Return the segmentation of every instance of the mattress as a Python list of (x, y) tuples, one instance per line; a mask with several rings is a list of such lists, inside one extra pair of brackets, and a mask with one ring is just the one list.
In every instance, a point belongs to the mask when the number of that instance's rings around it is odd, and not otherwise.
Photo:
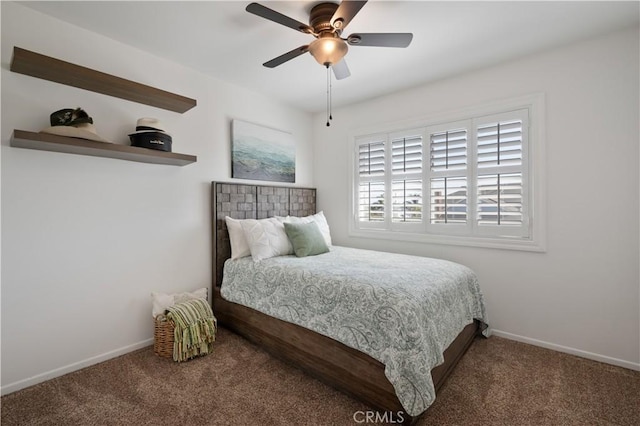
[(435, 400), (435, 390), (430, 371), (444, 361), (443, 352), (463, 329), (475, 319), (487, 324), (483, 297), (475, 274), (468, 267), (445, 260), (335, 246), (328, 253), (301, 258), (293, 256), (279, 256), (255, 262), (249, 257), (234, 260), (230, 259), (225, 262), (221, 293), (223, 299), (255, 309), (263, 313), (307, 328), (367, 354), (385, 364), (385, 373), (407, 413), (414, 416), (426, 410)]

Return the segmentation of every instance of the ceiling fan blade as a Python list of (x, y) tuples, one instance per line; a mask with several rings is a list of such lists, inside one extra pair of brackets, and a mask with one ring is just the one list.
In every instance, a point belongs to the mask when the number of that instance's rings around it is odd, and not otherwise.
[(341, 80), (350, 76), (351, 75), (345, 59), (344, 58), (336, 64), (332, 65), (332, 70), (333, 68), (334, 75), (337, 80)]
[(357, 34), (351, 34), (347, 39), (348, 44), (354, 46), (366, 46), (389, 47), (393, 47), (404, 48), (408, 47), (411, 42), (413, 37), (413, 33), (359, 33)]
[(367, 2), (368, 1), (357, 1), (343, 0), (340, 4), (338, 8), (332, 17), (330, 22), (333, 27), (340, 30), (343, 30)]
[(292, 50), (269, 61), (263, 64), (265, 67), (272, 68), (276, 67), (307, 52), (308, 52), (309, 45), (305, 45)]
[(313, 29), (309, 26), (294, 19), (261, 5), (257, 3), (251, 3), (246, 7), (246, 11), (256, 15), (280, 24), (301, 32), (304, 33), (313, 33)]

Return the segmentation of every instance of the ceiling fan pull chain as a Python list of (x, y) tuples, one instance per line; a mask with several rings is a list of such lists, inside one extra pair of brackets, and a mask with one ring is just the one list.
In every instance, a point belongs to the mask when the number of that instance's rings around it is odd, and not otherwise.
[(332, 120), (332, 83), (331, 72), (328, 72), (329, 80), (329, 120)]
[(326, 66), (327, 74), (327, 117), (326, 126), (329, 127), (330, 125), (329, 121), (330, 119), (330, 72), (329, 65), (327, 62)]

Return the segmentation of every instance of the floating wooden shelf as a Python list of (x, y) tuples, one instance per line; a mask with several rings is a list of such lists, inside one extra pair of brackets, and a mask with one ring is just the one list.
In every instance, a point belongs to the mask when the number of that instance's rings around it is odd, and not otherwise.
[(146, 163), (182, 166), (198, 161), (196, 156), (155, 150), (124, 145), (92, 141), (88, 140), (14, 129), (10, 142), (11, 147), (16, 147), (75, 154), (103, 157)]
[(13, 55), (10, 67), (11, 71), (67, 85), (92, 91), (180, 113), (183, 113), (196, 106), (196, 100), (108, 74), (20, 48), (14, 46)]

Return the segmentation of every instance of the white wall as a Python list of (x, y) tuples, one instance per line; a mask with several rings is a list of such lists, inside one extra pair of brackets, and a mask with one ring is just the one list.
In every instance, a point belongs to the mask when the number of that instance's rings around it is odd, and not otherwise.
[[(450, 259), (468, 265), (476, 271), (485, 296), (490, 322), (496, 334), (640, 370), (639, 265), (639, 31), (635, 28), (558, 49), (344, 108), (334, 110), (332, 127), (325, 128), (323, 112), (314, 116), (314, 178), (318, 191), (319, 208), (324, 210), (332, 229), (332, 236), (337, 244)], [(547, 195), (547, 252), (541, 253), (436, 245), (348, 237), (349, 146), (348, 134), (356, 129), (430, 116), (500, 100), (540, 92), (546, 94), (546, 165)], [(339, 90), (335, 88), (334, 98), (339, 98)]]
[[(6, 393), (153, 342), (150, 291), (176, 292), (211, 286), (210, 181), (230, 179), (230, 119), (237, 118), (292, 132), (297, 144), (297, 186), (313, 186), (311, 116), (244, 89), (215, 80), (187, 68), (51, 18), (17, 4), (2, 2), (2, 119), (1, 126), (2, 204), (2, 393)], [(48, 126), (49, 114), (57, 109), (82, 107), (91, 115), (101, 136), (125, 144), (139, 117), (156, 117), (163, 121), (173, 135), (173, 151), (199, 156), (197, 163), (181, 167), (148, 164), (9, 147), (9, 140), (13, 129), (36, 131)], [(9, 68), (13, 45), (197, 99), (198, 106), (183, 115), (11, 72)]]

